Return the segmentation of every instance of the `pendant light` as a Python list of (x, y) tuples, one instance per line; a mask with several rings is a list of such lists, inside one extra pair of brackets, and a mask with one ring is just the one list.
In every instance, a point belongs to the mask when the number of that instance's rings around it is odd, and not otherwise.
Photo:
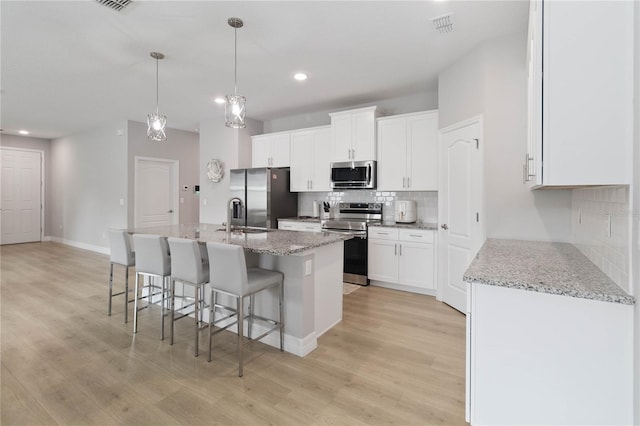
[(160, 115), (158, 105), (159, 96), (158, 81), (158, 61), (164, 59), (164, 54), (157, 52), (151, 52), (150, 56), (156, 60), (156, 112), (148, 115), (147, 123), (148, 125), (147, 135), (150, 140), (161, 142), (166, 140), (165, 126), (166, 126), (166, 115)]
[(225, 95), (225, 126), (233, 128), (246, 128), (245, 115), (246, 111), (245, 109), (246, 97), (237, 94), (237, 29), (243, 27), (243, 22), (240, 18), (232, 17), (227, 20), (229, 25), (234, 28), (234, 95)]

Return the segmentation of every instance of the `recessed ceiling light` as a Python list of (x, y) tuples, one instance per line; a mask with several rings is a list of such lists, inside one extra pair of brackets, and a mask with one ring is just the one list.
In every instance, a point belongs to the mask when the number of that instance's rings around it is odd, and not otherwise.
[(298, 72), (294, 74), (294, 79), (298, 80), (299, 81), (303, 81), (307, 79), (308, 77), (308, 75), (306, 73), (302, 72)]
[(225, 99), (222, 97), (216, 97), (214, 100), (215, 103), (220, 104), (225, 104)]
[(30, 132), (26, 130), (19, 130), (19, 132), (18, 133), (22, 135), (28, 135)]

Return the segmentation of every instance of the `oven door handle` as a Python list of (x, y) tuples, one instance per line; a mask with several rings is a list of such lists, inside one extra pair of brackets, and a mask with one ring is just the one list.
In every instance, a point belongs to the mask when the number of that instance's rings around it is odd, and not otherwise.
[(367, 235), (366, 231), (355, 231), (357, 232), (347, 230), (325, 229), (322, 230), (325, 232), (340, 234), (344, 234), (353, 236), (355, 238), (366, 239)]

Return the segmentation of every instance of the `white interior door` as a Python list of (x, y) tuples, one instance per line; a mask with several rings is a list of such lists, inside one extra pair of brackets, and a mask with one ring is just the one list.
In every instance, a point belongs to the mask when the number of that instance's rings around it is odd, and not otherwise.
[(440, 296), (444, 302), (462, 312), (466, 312), (466, 286), (462, 279), (464, 273), (485, 240), (485, 220), (483, 210), (483, 160), (482, 117), (476, 117), (441, 130), (440, 140), (441, 146), (441, 172), (439, 198), (440, 238)]
[(136, 157), (135, 194), (135, 228), (142, 227), (165, 226), (179, 223), (178, 198), (178, 160), (153, 159)]
[(1, 219), (0, 244), (9, 244), (41, 241), (42, 207), (42, 165), (41, 161), (42, 153), (38, 151), (15, 150), (3, 148), (0, 152), (1, 176), (1, 189), (0, 202)]

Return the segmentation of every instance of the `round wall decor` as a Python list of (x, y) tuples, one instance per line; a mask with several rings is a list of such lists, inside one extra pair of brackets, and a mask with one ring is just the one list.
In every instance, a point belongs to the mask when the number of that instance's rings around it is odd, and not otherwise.
[(222, 162), (216, 159), (211, 159), (207, 165), (207, 175), (208, 179), (215, 183), (219, 182), (222, 178), (224, 174), (224, 170)]

